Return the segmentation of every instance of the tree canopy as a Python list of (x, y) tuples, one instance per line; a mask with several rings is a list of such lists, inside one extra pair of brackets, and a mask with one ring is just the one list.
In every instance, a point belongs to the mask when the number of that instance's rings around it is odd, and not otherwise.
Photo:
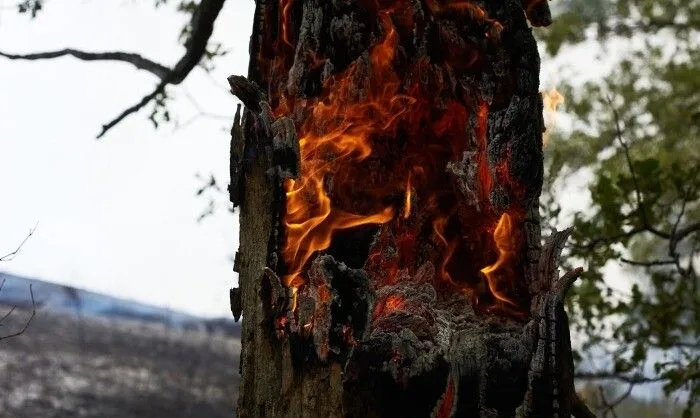
[[(560, 86), (567, 99), (566, 110), (574, 119), (572, 132), (552, 136), (546, 147), (547, 186), (549, 191), (543, 200), (544, 219), (563, 220), (560, 203), (567, 197), (556, 193), (572, 176), (590, 175), (590, 209), (574, 215), (574, 234), (568, 250), (569, 264), (585, 263), (587, 270), (568, 306), (583, 340), (580, 352), (598, 356), (595, 369), (578, 373), (586, 377), (613, 377), (630, 385), (659, 381), (668, 395), (679, 391), (687, 397), (687, 415), (700, 397), (700, 299), (697, 265), (700, 246), (700, 150), (697, 143), (700, 126), (700, 2), (690, 0), (639, 0), (595, 1), (569, 0), (561, 3), (552, 28), (538, 32), (548, 54), (556, 55), (572, 46), (591, 43), (604, 54), (616, 56), (614, 68), (602, 78), (578, 86), (569, 81)], [(621, 272), (622, 277), (611, 277), (612, 270)], [(622, 265), (621, 269), (610, 269), (613, 264)]]

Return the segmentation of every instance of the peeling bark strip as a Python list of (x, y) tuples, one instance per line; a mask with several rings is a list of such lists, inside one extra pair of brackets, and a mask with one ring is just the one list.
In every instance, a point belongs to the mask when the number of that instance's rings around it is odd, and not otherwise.
[(251, 61), (249, 77), (230, 76), (231, 91), (247, 106), (241, 117), (237, 114), (232, 131), (230, 200), (241, 209), (241, 246), (236, 264), (241, 286), (231, 303), (243, 314), (241, 393), (237, 413), (245, 417), (368, 417), (391, 416), (428, 417), (566, 417), (582, 409), (573, 389), (571, 347), (563, 299), (580, 270), (558, 277), (556, 263), (569, 231), (557, 233), (540, 249), (540, 223), (537, 205), (542, 183), (542, 101), (538, 92), (539, 56), (526, 16), (534, 27), (550, 24), (551, 18), (546, 0), (258, 0), (251, 43)]

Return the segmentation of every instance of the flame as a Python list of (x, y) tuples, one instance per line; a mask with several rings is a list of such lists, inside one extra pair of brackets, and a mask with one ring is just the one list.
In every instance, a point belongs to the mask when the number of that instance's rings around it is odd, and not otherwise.
[(407, 176), (406, 187), (403, 217), (404, 219), (408, 219), (411, 213), (411, 179), (410, 172), (408, 178)]
[(370, 215), (349, 213), (333, 206), (326, 190), (326, 181), (346, 166), (362, 161), (371, 155), (370, 137), (379, 133), (390, 131), (394, 128), (400, 116), (407, 112), (412, 99), (397, 94), (399, 86), (398, 79), (391, 69), (397, 42), (397, 36), (388, 14), (382, 14), (385, 33), (383, 41), (373, 48), (370, 57), (373, 77), (368, 96), (359, 100), (352, 100), (354, 87), (351, 83), (356, 66), (350, 67), (345, 74), (332, 81), (325, 97), (316, 100), (312, 105), (311, 115), (301, 127), (300, 146), (302, 165), (300, 180), (286, 180), (284, 184), (286, 195), (286, 213), (284, 219), (287, 235), (283, 252), (285, 259), (291, 262), (290, 273), (283, 278), (286, 286), (297, 286), (303, 283), (300, 275), (305, 265), (313, 254), (329, 247), (334, 231), (369, 224), (381, 224), (392, 220), (396, 211), (391, 206)]
[[(375, 8), (382, 30), (369, 55), (358, 58), (340, 73), (332, 75), (325, 81), (321, 92), (314, 97), (273, 97), (275, 116), (292, 115), (296, 124), (301, 156), (301, 172), (299, 178), (284, 180), (286, 204), (283, 220), (285, 231), (282, 253), (286, 269), (282, 283), (297, 290), (306, 284), (305, 270), (314, 254), (330, 247), (336, 231), (364, 225), (384, 225), (381, 231), (388, 231), (371, 250), (364, 268), (381, 278), (383, 285), (402, 280), (399, 271), (412, 271), (416, 258), (427, 257), (439, 269), (440, 284), (449, 283), (468, 293), (473, 283), (482, 280), (479, 271), (485, 276), (488, 286), (479, 283), (479, 291), (494, 294), (488, 298), (514, 305), (503, 286), (505, 281), (514, 279), (510, 263), (516, 251), (511, 235), (514, 227), (508, 214), (502, 216), (493, 233), (499, 256), (495, 263), (478, 270), (490, 261), (486, 250), (494, 245), (483, 234), (487, 222), (494, 216), (488, 202), (494, 184), (507, 177), (508, 161), (497, 167), (490, 167), (487, 158), (489, 105), (472, 96), (454, 98), (442, 78), (444, 64), (468, 69), (483, 55), (477, 45), (473, 49), (460, 47), (450, 53), (446, 64), (424, 58), (408, 63), (397, 52), (400, 39), (406, 32), (405, 12), (414, 6), (407, 0), (381, 0)], [(481, 219), (464, 219), (471, 211), (459, 209), (453, 180), (445, 174), (446, 163), (460, 159), (466, 150), (476, 155), (479, 207)], [(425, 0), (432, 13), (449, 13), (470, 18), (490, 39), (501, 33), (502, 25), (471, 1)], [(279, 48), (281, 73), (293, 39), (289, 23), (292, 0), (279, 0), (281, 25)], [(391, 297), (376, 304), (374, 314), (401, 309), (404, 300)], [(426, 256), (416, 243), (431, 236), (431, 223), (434, 242), (440, 247)], [(324, 65), (327, 58), (307, 50), (307, 58), (316, 66)], [(395, 250), (391, 256), (385, 250), (389, 245)], [(468, 114), (475, 107), (476, 115)]]
[(497, 261), (493, 264), (483, 268), (480, 270), (486, 278), (489, 289), (496, 299), (498, 300), (517, 307), (517, 304), (507, 297), (504, 294), (499, 288), (499, 272), (503, 270), (514, 256), (515, 252), (515, 243), (513, 238), (513, 224), (510, 214), (504, 213), (500, 218), (493, 233), (493, 237), (499, 254)]
[(293, 46), (290, 41), (289, 32), (289, 17), (291, 5), (294, 0), (279, 0), (279, 10), (281, 10), (281, 25), (282, 39), (284, 43), (293, 48)]
[(543, 134), (543, 145), (546, 145), (549, 139), (549, 135), (556, 125), (557, 111), (559, 106), (565, 103), (565, 98), (556, 88), (550, 89), (552, 90), (542, 92), (545, 122), (545, 131)]
[(439, 217), (433, 221), (433, 230), (435, 234), (439, 239), (446, 249), (442, 257), (443, 259), (440, 268), (440, 277), (445, 281), (452, 282), (452, 278), (450, 274), (447, 270), (447, 266), (459, 243), (459, 240), (455, 239), (448, 241), (444, 234), (445, 228), (448, 221), (448, 217)]

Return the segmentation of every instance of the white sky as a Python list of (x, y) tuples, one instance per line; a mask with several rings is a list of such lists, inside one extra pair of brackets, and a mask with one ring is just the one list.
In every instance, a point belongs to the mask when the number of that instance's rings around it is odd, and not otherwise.
[[(220, 180), (228, 179), (229, 121), (201, 118), (176, 131), (171, 124), (154, 131), (145, 110), (125, 120), (99, 142), (94, 139), (101, 126), (154, 88), (157, 80), (152, 75), (125, 64), (113, 62), (83, 62), (68, 57), (46, 61), (12, 61), (0, 59), (0, 254), (12, 250), (38, 221), (38, 229), (13, 261), (0, 265), (1, 270), (72, 285), (203, 315), (230, 315), (227, 289), (235, 283), (230, 257), (237, 246), (237, 218), (223, 208), (199, 224), (196, 219), (207, 203), (193, 196), (200, 183), (194, 173), (215, 173)], [(176, 40), (186, 16), (167, 10), (155, 10), (152, 2), (64, 0), (47, 2), (44, 11), (33, 21), (14, 12), (15, 1), (0, 3), (0, 50), (12, 53), (36, 52), (70, 47), (94, 51), (115, 50), (133, 51), (168, 65), (177, 61), (183, 50)], [(199, 113), (184, 95), (189, 92), (205, 111), (232, 117), (236, 101), (225, 89), (228, 74), (246, 74), (253, 7), (253, 0), (229, 0), (218, 21), (214, 36), (231, 50), (210, 77), (198, 69), (180, 86), (174, 88), (174, 112), (184, 121)]]
[[(126, 64), (113, 62), (82, 62), (71, 57), (42, 61), (12, 61), (0, 58), (0, 254), (12, 250), (38, 221), (38, 229), (14, 260), (0, 266), (0, 270), (45, 279), (203, 315), (230, 315), (227, 290), (235, 283), (230, 258), (238, 244), (237, 218), (222, 208), (199, 224), (196, 220), (207, 203), (193, 196), (200, 183), (193, 175), (214, 173), (220, 181), (228, 180), (229, 129), (236, 102), (225, 88), (228, 74), (246, 74), (253, 7), (253, 0), (229, 0), (218, 20), (214, 37), (231, 51), (217, 63), (217, 69), (209, 75), (198, 69), (181, 85), (168, 90), (175, 96), (171, 110), (183, 123), (199, 112), (186, 96), (194, 97), (204, 111), (226, 116), (231, 120), (200, 118), (177, 130), (171, 124), (154, 131), (145, 110), (125, 120), (98, 142), (94, 138), (101, 126), (154, 88), (157, 79)], [(65, 0), (48, 2), (35, 21), (15, 13), (15, 2), (0, 0), (0, 50), (11, 53), (48, 51), (68, 47), (93, 51), (117, 50), (138, 53), (169, 66), (183, 54), (176, 37), (187, 17), (167, 9), (154, 9), (153, 2)], [(600, 65), (592, 59), (592, 47), (584, 45), (554, 62), (543, 62), (542, 88), (554, 87), (562, 77), (591, 78), (602, 73)], [(571, 211), (585, 207), (585, 181), (573, 181), (568, 187), (566, 203)], [(560, 72), (561, 63), (574, 60), (576, 67)]]

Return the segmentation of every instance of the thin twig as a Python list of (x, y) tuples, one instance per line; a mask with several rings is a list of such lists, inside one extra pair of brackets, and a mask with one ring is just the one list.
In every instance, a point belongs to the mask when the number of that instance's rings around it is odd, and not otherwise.
[(643, 225), (648, 225), (648, 222), (639, 185), (631, 156), (629, 147), (622, 137), (622, 131), (620, 121), (620, 117), (616, 107), (614, 106), (612, 98), (609, 95), (607, 99), (613, 114), (616, 131), (616, 137), (620, 145), (622, 146), (626, 160), (628, 168), (630, 172), (634, 187), (638, 207), (642, 220)]
[(626, 392), (619, 397), (614, 402), (608, 402), (604, 394), (604, 391), (601, 385), (598, 387), (601, 400), (603, 405), (607, 409), (604, 413), (606, 417), (609, 411), (613, 416), (613, 417), (617, 418), (617, 415), (615, 411), (615, 408), (630, 395), (633, 388), (635, 384), (634, 383), (630, 383)]
[(677, 262), (674, 260), (663, 260), (641, 261), (637, 261), (631, 260), (624, 258), (620, 258), (620, 261), (627, 264), (637, 266), (650, 267), (654, 266), (671, 265)]
[[(18, 253), (27, 241), (34, 233), (38, 225), (38, 222), (30, 231), (28, 234), (21, 242), (15, 250), (1, 257), (0, 258), (0, 262), (5, 261), (11, 261)], [(4, 285), (4, 280), (3, 283)], [(0, 288), (1, 290), (1, 285)]]
[(155, 97), (164, 92), (165, 88), (169, 83), (167, 79), (162, 81), (161, 81), (151, 93), (145, 96), (138, 102), (125, 110), (115, 118), (103, 126), (96, 138), (99, 139), (103, 137), (107, 132), (123, 120), (130, 115), (138, 111), (152, 101)]
[(596, 418), (595, 414), (591, 411), (587, 404), (583, 401), (577, 393), (572, 384), (571, 390), (572, 406), (571, 415), (575, 418)]
[(32, 305), (32, 311), (31, 315), (24, 325), (22, 329), (14, 333), (3, 336), (0, 336), (0, 341), (6, 339), (15, 337), (23, 334), (27, 329), (36, 315), (36, 305), (33, 290), (33, 286), (31, 283), (29, 286)]
[(632, 384), (645, 384), (652, 383), (664, 380), (662, 377), (648, 377), (640, 374), (630, 375), (624, 375), (607, 372), (581, 372), (575, 374), (575, 378), (581, 380), (616, 380)]
[(601, 244), (607, 244), (619, 241), (620, 239), (627, 238), (646, 231), (646, 228), (635, 228), (627, 232), (622, 233), (615, 235), (604, 237), (597, 237), (585, 244), (577, 244), (573, 243), (571, 246), (579, 249), (583, 249), (590, 250)]

